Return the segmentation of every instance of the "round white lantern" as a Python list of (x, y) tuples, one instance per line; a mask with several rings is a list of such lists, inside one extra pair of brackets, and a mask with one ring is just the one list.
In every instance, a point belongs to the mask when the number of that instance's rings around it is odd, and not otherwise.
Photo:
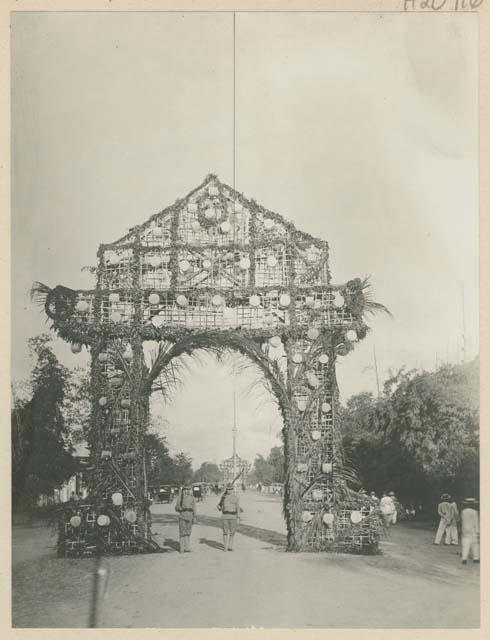
[(229, 233), (231, 230), (231, 224), (227, 221), (225, 221), (221, 223), (220, 227), (222, 232), (225, 233)]
[(115, 323), (117, 323), (121, 322), (122, 318), (122, 315), (118, 312), (114, 312), (110, 314), (110, 320)]
[(312, 374), (308, 376), (307, 381), (309, 386), (313, 389), (317, 389), (320, 385), (320, 381), (317, 377), (316, 375)]
[(305, 399), (298, 399), (297, 403), (298, 407), (298, 409), (300, 412), (304, 412), (306, 410), (307, 402)]
[(281, 294), (279, 301), (280, 306), (284, 307), (288, 307), (290, 305), (291, 301), (289, 294)]
[(301, 353), (297, 352), (293, 354), (292, 359), (295, 364), (298, 364), (302, 362), (303, 360), (303, 356)]
[(157, 256), (152, 256), (149, 261), (149, 264), (154, 268), (158, 268), (161, 264), (161, 258)]
[(331, 410), (331, 405), (327, 402), (323, 402), (321, 406), (321, 409), (323, 413), (329, 413)]
[(157, 293), (153, 293), (151, 294), (150, 294), (148, 299), (150, 304), (153, 305), (158, 305), (160, 301), (160, 297)]
[(196, 213), (198, 209), (197, 203), (193, 202), (189, 203), (188, 202), (187, 208), (188, 212), (192, 213)]
[(320, 334), (319, 330), (313, 327), (308, 330), (307, 335), (308, 339), (312, 341), (317, 339), (318, 338)]
[(315, 298), (312, 296), (306, 296), (305, 301), (305, 306), (312, 308), (315, 302)]
[(326, 474), (332, 473), (333, 467), (332, 463), (328, 462), (324, 462), (323, 464), (322, 462), (322, 472)]
[(301, 518), (301, 520), (305, 523), (306, 523), (310, 522), (313, 518), (311, 512), (307, 511), (303, 511)]
[(158, 315), (156, 315), (152, 317), (151, 322), (156, 328), (158, 328), (162, 327), (165, 321), (164, 318)]
[(312, 431), (311, 432), (311, 436), (312, 440), (316, 441), (320, 440), (321, 436), (321, 432), (318, 430), (314, 430)]
[(340, 308), (344, 306), (344, 297), (340, 294), (336, 294), (334, 298), (334, 299), (333, 303), (336, 308)]
[(275, 324), (275, 319), (273, 315), (267, 315), (264, 320), (264, 321), (266, 325), (271, 326)]
[(109, 302), (114, 303), (116, 303), (120, 301), (120, 294), (118, 293), (113, 293), (109, 294)]
[(223, 305), (223, 299), (220, 295), (216, 295), (212, 297), (211, 301), (213, 305), (214, 306), (218, 307)]
[(241, 259), (239, 263), (240, 269), (243, 271), (245, 271), (250, 268), (251, 265), (250, 260), (248, 257), (245, 257)]
[(309, 251), (307, 254), (306, 258), (308, 263), (315, 263), (318, 259), (318, 254), (312, 251)]
[(213, 185), (208, 187), (208, 192), (210, 196), (217, 196), (219, 195), (219, 191), (217, 187)]
[(119, 255), (115, 254), (113, 254), (109, 257), (108, 261), (110, 265), (114, 265), (115, 266), (119, 264), (120, 263), (120, 259)]
[(329, 361), (329, 357), (328, 354), (323, 353), (318, 357), (318, 361), (322, 364), (326, 365)]
[(268, 256), (266, 260), (267, 266), (272, 268), (277, 266), (277, 259), (275, 256), (271, 255), (272, 256)]
[(129, 522), (131, 523), (135, 523), (137, 519), (137, 516), (135, 511), (131, 510), (127, 510), (124, 514), (124, 518)]
[(78, 528), (81, 524), (81, 520), (80, 516), (76, 515), (70, 518), (70, 525), (75, 528)]
[(72, 343), (71, 345), (71, 349), (72, 353), (76, 354), (81, 352), (82, 350), (82, 345), (79, 343)]
[(359, 511), (355, 510), (357, 511), (352, 511), (350, 517), (351, 521), (353, 524), (357, 524), (361, 522), (363, 518), (361, 511)]
[(121, 407), (127, 409), (129, 409), (131, 405), (131, 401), (129, 399), (125, 398), (121, 400)]
[(306, 472), (308, 469), (308, 465), (305, 463), (297, 463), (296, 468), (297, 471), (300, 472)]
[(275, 222), (271, 219), (267, 218), (265, 219), (264, 220), (264, 226), (265, 230), (269, 231), (273, 229), (275, 225)]
[(109, 355), (105, 352), (101, 352), (100, 354), (99, 352), (98, 358), (99, 362), (104, 363), (106, 363), (109, 359)]
[(189, 270), (190, 266), (190, 264), (188, 260), (181, 260), (179, 263), (179, 267), (182, 272), (185, 272)]
[(132, 359), (133, 355), (130, 347), (128, 346), (124, 352), (123, 353), (123, 358), (128, 362), (130, 362)]
[(238, 213), (242, 212), (243, 208), (243, 206), (241, 203), (237, 202), (235, 202), (234, 205), (234, 210), (237, 214)]
[(180, 295), (177, 296), (176, 301), (177, 305), (181, 307), (185, 307), (188, 305), (188, 301), (185, 295), (180, 294)]
[(346, 338), (350, 341), (356, 341), (358, 338), (357, 334), (355, 330), (348, 330), (346, 333)]
[(192, 230), (197, 232), (198, 231), (201, 229), (201, 225), (200, 224), (197, 220), (193, 220), (191, 223), (191, 228)]
[(217, 214), (216, 209), (212, 207), (208, 207), (204, 213), (205, 218), (210, 221), (215, 219)]
[(334, 521), (334, 514), (330, 513), (325, 513), (323, 517), (323, 522), (329, 527), (331, 527), (333, 525)]
[(210, 270), (212, 267), (212, 262), (208, 259), (204, 259), (202, 265), (205, 270)]
[(315, 500), (322, 500), (324, 496), (323, 490), (318, 488), (312, 490), (312, 499)]
[(275, 348), (277, 348), (281, 346), (282, 342), (281, 337), (279, 336), (274, 336), (270, 338), (270, 344)]
[(83, 300), (79, 300), (76, 305), (76, 311), (80, 313), (86, 313), (89, 309), (89, 305), (87, 301)]
[(106, 397), (101, 397), (98, 402), (99, 406), (103, 407), (107, 405), (107, 401), (108, 402)]
[(116, 377), (112, 377), (109, 382), (112, 387), (116, 387), (121, 385), (123, 381), (121, 377), (115, 376)]
[(119, 492), (114, 492), (111, 497), (112, 501), (115, 506), (121, 506), (123, 503), (123, 495)]
[(101, 514), (101, 515), (98, 516), (97, 520), (97, 524), (102, 527), (109, 526), (110, 522), (110, 520), (109, 516)]
[(257, 295), (252, 295), (249, 300), (249, 302), (250, 306), (255, 307), (259, 307), (261, 302), (260, 299), (261, 298)]

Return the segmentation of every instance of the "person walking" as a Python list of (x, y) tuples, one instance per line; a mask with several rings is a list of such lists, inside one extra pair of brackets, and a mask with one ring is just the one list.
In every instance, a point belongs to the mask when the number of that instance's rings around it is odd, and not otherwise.
[(233, 551), (233, 545), (234, 537), (239, 520), (240, 514), (243, 510), (240, 507), (238, 496), (234, 493), (232, 484), (228, 484), (223, 495), (220, 500), (218, 507), (222, 514), (223, 540), (223, 545), (224, 551)]
[(443, 536), (445, 533), (445, 544), (450, 545), (450, 534), (449, 529), (452, 518), (452, 509), (449, 502), (450, 498), (449, 494), (445, 493), (440, 496), (440, 502), (438, 506), (438, 514), (440, 517), (439, 525), (435, 537), (434, 544), (439, 545), (441, 542)]
[(191, 552), (190, 545), (190, 539), (193, 525), (196, 521), (197, 514), (196, 509), (196, 503), (191, 491), (191, 487), (187, 486), (182, 488), (176, 504), (175, 509), (179, 515), (178, 519), (179, 525), (180, 553)]
[(458, 509), (456, 501), (452, 500), (450, 503), (450, 517), (448, 529), (449, 531), (449, 540), (450, 544), (454, 545), (458, 545), (459, 542), (458, 537), (458, 525), (460, 518)]
[(391, 524), (394, 524), (393, 525), (397, 523), (398, 516), (398, 512), (401, 506), (396, 497), (396, 494), (392, 491), (388, 493), (389, 497), (391, 497), (393, 504), (393, 510)]
[(385, 521), (385, 525), (388, 526), (393, 523), (393, 514), (395, 510), (395, 506), (393, 501), (392, 496), (383, 491), (382, 497), (379, 504), (381, 512)]
[(463, 504), (463, 508), (461, 513), (462, 531), (462, 564), (466, 564), (471, 552), (474, 563), (480, 563), (479, 534), (479, 515), (477, 509), (477, 501), (473, 498), (466, 498)]

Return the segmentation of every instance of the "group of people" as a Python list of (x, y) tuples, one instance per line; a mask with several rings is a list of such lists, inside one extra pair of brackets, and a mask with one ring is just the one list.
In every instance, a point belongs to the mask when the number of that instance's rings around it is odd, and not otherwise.
[[(240, 513), (244, 511), (240, 507), (238, 496), (234, 492), (234, 488), (232, 484), (228, 484), (218, 504), (218, 510), (222, 513), (223, 547), (223, 551), (233, 551), (234, 536), (239, 523)], [(179, 515), (178, 519), (179, 525), (179, 549), (181, 553), (191, 552), (190, 540), (193, 526), (197, 520), (196, 499), (193, 495), (191, 487), (183, 487), (176, 502), (175, 509)]]
[(446, 545), (459, 545), (458, 525), (461, 523), (461, 533), (462, 563), (466, 564), (471, 554), (474, 563), (479, 563), (479, 530), (478, 503), (475, 498), (466, 498), (463, 502), (461, 514), (460, 514), (456, 503), (449, 494), (445, 493), (441, 495), (438, 507), (438, 513), (440, 520), (433, 545), (440, 545), (444, 536)]

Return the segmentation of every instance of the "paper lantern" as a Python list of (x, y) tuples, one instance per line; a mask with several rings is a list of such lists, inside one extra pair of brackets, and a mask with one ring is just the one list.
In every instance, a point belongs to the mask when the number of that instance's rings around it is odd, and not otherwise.
[(107, 401), (108, 402), (106, 397), (101, 397), (98, 402), (101, 407), (103, 407), (107, 405)]
[(109, 256), (108, 260), (109, 264), (115, 266), (119, 264), (120, 262), (120, 258), (117, 254), (113, 254)]
[(114, 492), (111, 497), (112, 501), (115, 506), (121, 506), (123, 503), (123, 495), (119, 492)]
[(156, 315), (151, 318), (151, 323), (157, 328), (159, 328), (163, 326), (165, 322), (165, 319), (162, 317), (158, 315)]
[(102, 363), (106, 363), (109, 359), (109, 355), (105, 352), (101, 352), (98, 356), (98, 360)]
[(306, 256), (307, 262), (310, 263), (315, 263), (318, 259), (318, 254), (314, 252), (310, 251), (309, 251)]
[(212, 297), (211, 301), (213, 305), (214, 306), (218, 307), (223, 305), (223, 299), (220, 295), (216, 295)]
[(120, 294), (118, 293), (110, 293), (108, 298), (110, 303), (116, 303), (120, 301)]
[(298, 408), (300, 412), (304, 412), (306, 410), (307, 402), (305, 399), (299, 399), (297, 402)]
[(210, 270), (212, 267), (212, 262), (208, 259), (204, 259), (202, 265), (205, 270)]
[(308, 469), (308, 465), (305, 463), (297, 463), (296, 468), (297, 471), (301, 473), (306, 472)]
[(270, 344), (275, 348), (277, 348), (281, 346), (282, 342), (281, 337), (279, 336), (274, 336), (270, 338)]
[(289, 294), (282, 294), (279, 299), (279, 302), (280, 306), (284, 307), (288, 307), (290, 305), (291, 301)]
[(112, 387), (116, 387), (121, 385), (123, 381), (124, 380), (120, 377), (117, 376), (110, 379), (110, 384)]
[(115, 323), (117, 323), (121, 322), (122, 318), (122, 315), (118, 312), (112, 312), (110, 315), (110, 320)]
[(322, 472), (326, 474), (332, 473), (333, 467), (332, 463), (328, 462), (324, 462), (323, 464), (322, 462)]
[(156, 293), (151, 293), (148, 299), (150, 304), (153, 305), (158, 305), (160, 301), (160, 296)]
[(188, 203), (187, 208), (188, 212), (192, 213), (196, 213), (198, 209), (197, 203), (191, 202), (192, 203)]
[(266, 325), (271, 326), (275, 324), (275, 319), (273, 315), (267, 315), (264, 320), (264, 321)]
[(185, 307), (189, 304), (188, 303), (187, 297), (181, 294), (177, 296), (176, 301), (177, 305), (181, 307)]
[(346, 333), (346, 338), (350, 341), (356, 341), (358, 338), (357, 334), (355, 330), (348, 330)]
[(336, 308), (340, 308), (343, 307), (345, 301), (343, 296), (340, 294), (336, 294), (334, 298), (334, 299), (333, 303)]
[(267, 266), (272, 268), (276, 266), (277, 266), (277, 259), (275, 256), (271, 255), (272, 256), (268, 256), (266, 260)]
[(158, 268), (161, 264), (161, 258), (157, 256), (151, 256), (148, 261), (150, 265), (154, 268)]
[(109, 450), (103, 450), (101, 453), (101, 459), (106, 460), (112, 458), (112, 452)]
[(75, 308), (77, 312), (82, 313), (87, 313), (89, 309), (89, 305), (87, 301), (83, 300), (79, 300), (77, 303)]
[(205, 218), (210, 221), (215, 219), (217, 214), (217, 213), (215, 209), (216, 208), (210, 207), (206, 209), (204, 213)]
[(249, 302), (250, 306), (255, 307), (256, 307), (260, 306), (261, 300), (260, 302), (260, 297), (257, 295), (252, 295), (249, 300)]
[(312, 341), (317, 339), (318, 338), (320, 334), (319, 330), (313, 327), (308, 330), (307, 335), (308, 339)]
[(131, 510), (127, 510), (124, 514), (124, 518), (129, 522), (131, 523), (135, 523), (137, 519), (137, 516), (135, 511)]
[(157, 226), (155, 226), (152, 230), (154, 236), (160, 236), (163, 234), (163, 230), (161, 227)]
[(234, 209), (235, 213), (239, 213), (242, 212), (243, 208), (243, 206), (241, 203), (237, 202), (235, 202), (234, 205)]
[(75, 528), (78, 528), (81, 524), (81, 520), (80, 516), (76, 515), (70, 518), (70, 525)]
[(239, 266), (242, 271), (244, 271), (250, 268), (251, 265), (250, 260), (248, 257), (245, 257), (241, 259), (239, 263)]
[(208, 187), (208, 192), (210, 196), (217, 196), (219, 195), (219, 191), (217, 187), (213, 185)]
[(324, 353), (319, 356), (318, 359), (319, 362), (324, 365), (328, 364), (329, 360), (329, 355)]
[(225, 221), (221, 223), (220, 228), (223, 233), (229, 233), (231, 230), (231, 224), (227, 221)]
[(102, 514), (98, 516), (97, 520), (97, 524), (102, 527), (105, 527), (110, 525), (110, 520), (109, 516)]
[(121, 407), (127, 409), (131, 407), (131, 402), (129, 399), (125, 398), (121, 400)]
[(325, 524), (329, 527), (330, 527), (333, 525), (334, 521), (334, 514), (330, 513), (325, 513), (322, 519)]
[(190, 264), (188, 260), (181, 260), (179, 263), (179, 267), (182, 272), (185, 272), (189, 270), (190, 266)]
[(317, 299), (314, 301), (313, 308), (313, 309), (318, 310), (322, 308), (322, 304), (321, 300)]
[(307, 382), (311, 389), (316, 389), (321, 385), (320, 381), (316, 375), (312, 374), (311, 374), (307, 376)]
[(200, 223), (196, 220), (195, 220), (191, 222), (191, 229), (194, 231), (198, 231), (202, 228), (201, 227)]
[(313, 518), (312, 514), (308, 511), (303, 511), (302, 513), (301, 520), (305, 523), (306, 523), (310, 522)]
[(305, 305), (310, 308), (313, 307), (315, 300), (313, 296), (306, 296), (305, 301)]
[(317, 488), (312, 490), (312, 499), (315, 500), (322, 500), (324, 496), (324, 493), (322, 489), (319, 489)]
[(301, 353), (297, 352), (293, 354), (292, 359), (294, 363), (298, 364), (302, 362), (303, 360), (303, 356)]
[(76, 354), (81, 352), (82, 350), (82, 345), (79, 343), (72, 343), (71, 345), (71, 349), (72, 353)]
[(329, 413), (331, 410), (331, 405), (327, 402), (323, 402), (321, 406), (321, 409), (323, 413)]
[(317, 430), (313, 430), (312, 432), (311, 430), (311, 436), (312, 440), (316, 441), (320, 440), (321, 436), (321, 432)]
[(264, 219), (264, 228), (269, 231), (273, 229), (275, 225), (275, 222), (271, 219), (268, 218)]
[(123, 353), (123, 357), (125, 361), (130, 362), (132, 359), (133, 355), (131, 350), (129, 346), (128, 347)]
[(361, 522), (363, 518), (362, 514), (361, 512), (356, 510), (357, 511), (352, 511), (350, 517), (351, 521), (353, 524), (357, 524)]

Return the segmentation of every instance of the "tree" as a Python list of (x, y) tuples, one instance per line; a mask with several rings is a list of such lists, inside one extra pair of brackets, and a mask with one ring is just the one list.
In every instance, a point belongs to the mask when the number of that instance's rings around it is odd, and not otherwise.
[(174, 469), (174, 474), (175, 482), (180, 485), (190, 484), (192, 480), (193, 471), (192, 466), (192, 459), (185, 452), (180, 452), (175, 455), (173, 459)]
[(174, 482), (174, 461), (170, 455), (167, 443), (166, 438), (159, 434), (150, 432), (145, 435), (145, 456), (147, 482), (149, 486), (156, 486), (167, 483)]
[(69, 374), (68, 370), (59, 363), (51, 348), (51, 338), (45, 334), (28, 340), (31, 357), (34, 361), (30, 382), (32, 396), (29, 400), (15, 402), (11, 413), (12, 447), (12, 497), (14, 508), (23, 503), (31, 507), (41, 494), (49, 494), (77, 471), (79, 466), (71, 452), (70, 429), (64, 418), (63, 409)]
[(285, 465), (284, 448), (281, 446), (271, 448), (269, 455), (267, 459), (268, 464), (273, 468), (273, 474), (272, 481), (278, 483), (283, 483), (285, 478)]
[(198, 470), (194, 471), (194, 482), (200, 482), (213, 483), (220, 482), (222, 478), (222, 474), (219, 468), (216, 464), (208, 462), (203, 462)]
[(262, 455), (258, 454), (255, 459), (254, 464), (253, 472), (256, 482), (267, 485), (272, 483), (274, 478), (274, 468)]

